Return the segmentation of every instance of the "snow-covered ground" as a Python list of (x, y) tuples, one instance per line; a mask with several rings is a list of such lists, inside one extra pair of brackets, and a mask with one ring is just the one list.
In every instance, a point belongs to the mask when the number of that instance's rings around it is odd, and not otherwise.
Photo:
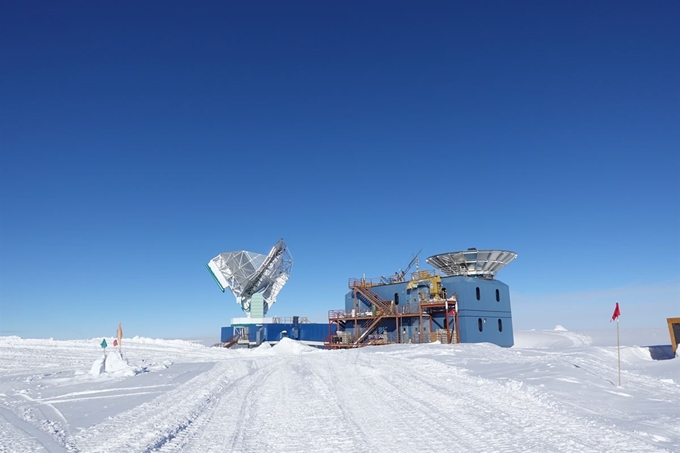
[(250, 350), (228, 350), (180, 340), (124, 339), (122, 357), (110, 346), (105, 361), (100, 339), (69, 341), (0, 337), (0, 452), (320, 452), (367, 451), (414, 452), (428, 451), (503, 452), (680, 452), (680, 358), (671, 358), (668, 331), (622, 331), (621, 370), (622, 386), (618, 386), (616, 331), (574, 332), (558, 327), (554, 330), (517, 332), (513, 349), (488, 344), (379, 346), (345, 351), (320, 351), (287, 339), (273, 347), (266, 345)]

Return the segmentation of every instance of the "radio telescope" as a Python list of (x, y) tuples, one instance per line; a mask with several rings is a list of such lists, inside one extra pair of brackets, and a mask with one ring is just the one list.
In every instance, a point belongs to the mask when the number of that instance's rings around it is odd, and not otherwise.
[(282, 238), (273, 246), (268, 255), (264, 255), (244, 250), (240, 251), (221, 253), (208, 262), (206, 266), (213, 276), (223, 293), (227, 288), (234, 294), (236, 301), (249, 318), (261, 318), (265, 316), (271, 306), (275, 303), (277, 295), (289, 278), (293, 261)]

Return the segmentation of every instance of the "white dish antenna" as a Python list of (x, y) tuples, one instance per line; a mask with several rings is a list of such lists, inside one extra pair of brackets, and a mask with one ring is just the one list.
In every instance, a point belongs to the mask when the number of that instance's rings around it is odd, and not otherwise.
[(465, 251), (451, 252), (431, 256), (426, 259), (427, 263), (450, 276), (468, 276), (492, 279), (498, 271), (517, 257), (515, 252), (500, 250), (478, 250), (473, 247)]

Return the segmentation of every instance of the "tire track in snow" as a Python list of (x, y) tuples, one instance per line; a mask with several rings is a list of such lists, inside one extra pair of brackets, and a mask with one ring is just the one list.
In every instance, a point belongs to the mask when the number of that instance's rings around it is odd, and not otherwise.
[[(243, 415), (252, 396), (272, 372), (276, 365), (275, 361), (265, 360), (261, 357), (254, 357), (240, 359), (231, 365), (240, 368), (239, 373), (240, 377), (232, 381), (211, 407), (200, 414), (189, 429), (184, 432), (182, 436), (169, 442), (159, 450), (164, 453), (185, 452), (215, 453), (229, 451), (236, 451), (233, 446), (239, 438), (244, 437), (247, 429)], [(240, 407), (235, 407), (234, 402), (241, 402)]]
[(51, 436), (39, 428), (15, 415), (12, 411), (0, 406), (0, 438), (2, 441), (0, 444), (0, 453), (36, 453), (40, 452), (61, 453), (67, 453), (67, 450), (61, 445)]
[(224, 362), (200, 364), (206, 371), (175, 389), (130, 410), (117, 415), (74, 436), (81, 450), (93, 453), (118, 452), (138, 452), (151, 451), (160, 447), (188, 427), (193, 421), (221, 392), (233, 378), (230, 372), (230, 362)]
[[(326, 356), (313, 354), (279, 356), (264, 356), (255, 358), (261, 366), (254, 368), (249, 376), (222, 396), (222, 401), (205, 421), (206, 427), (183, 449), (161, 449), (164, 453), (173, 451), (202, 452), (248, 452), (351, 451), (361, 451), (370, 443), (363, 431), (371, 426), (360, 426), (344, 407), (346, 403), (340, 400), (334, 378), (340, 368), (334, 366), (329, 371)], [(237, 407), (233, 405), (232, 398), (241, 404)]]
[(471, 435), (478, 439), (484, 439), (496, 452), (535, 451), (570, 452), (633, 451), (640, 452), (663, 452), (668, 450), (641, 441), (635, 436), (611, 426), (602, 426), (596, 419), (580, 417), (576, 414), (563, 411), (512, 385), (504, 385), (498, 382), (468, 376), (458, 372), (453, 379), (446, 380), (454, 370), (449, 366), (437, 361), (426, 359), (417, 359), (414, 363), (412, 380), (417, 388), (409, 385), (408, 393), (418, 399), (421, 394), (451, 394), (451, 402), (456, 408), (456, 420), (464, 429), (454, 433), (456, 438)]
[[(625, 424), (639, 440), (647, 442), (651, 439), (660, 444), (680, 437), (680, 414), (667, 423), (662, 423), (658, 426), (649, 426), (646, 422), (647, 413), (632, 410), (626, 405), (618, 405), (614, 402), (597, 406), (589, 403), (587, 394), (576, 392), (572, 395), (564, 395), (564, 387), (551, 385), (551, 380), (565, 381), (565, 379), (554, 375), (561, 369), (571, 369), (576, 368), (583, 372), (582, 380), (590, 382), (591, 388), (617, 395), (623, 398), (634, 398), (641, 404), (647, 404), (649, 398), (644, 395), (655, 395), (659, 410), (672, 412), (673, 405), (680, 400), (680, 384), (664, 381), (635, 368), (636, 361), (627, 362), (625, 358), (626, 347), (623, 348), (622, 367), (622, 388), (615, 385), (617, 373), (617, 353), (615, 348), (608, 347), (556, 351), (538, 349), (520, 349), (511, 354), (497, 348), (488, 348), (490, 359), (517, 369), (518, 365), (542, 370), (555, 369), (552, 376), (545, 374), (536, 378), (546, 386), (539, 390), (544, 400), (554, 400), (554, 405), (565, 411), (590, 418), (594, 415), (600, 424), (617, 425)], [(680, 444), (674, 442), (663, 445), (674, 451), (680, 451)], [(534, 381), (531, 377), (527, 374), (527, 381)], [(578, 386), (579, 381), (568, 381)], [(631, 426), (638, 428), (631, 430)]]
[[(341, 387), (341, 383), (337, 380), (338, 370), (334, 363), (328, 361), (323, 352), (321, 355), (310, 355), (302, 356), (298, 361), (292, 361), (287, 364), (294, 369), (297, 380), (303, 384), (305, 391), (302, 396), (291, 398), (296, 403), (294, 411), (304, 414), (305, 425), (297, 428), (298, 432), (295, 436), (295, 442), (308, 451), (311, 450), (322, 451), (330, 446), (336, 446), (343, 451), (358, 451), (369, 442), (365, 427), (356, 422), (345, 407), (345, 403), (339, 396), (337, 390)], [(309, 435), (306, 431), (317, 433), (318, 438)], [(301, 440), (300, 430), (304, 433), (305, 440)]]
[[(505, 395), (507, 389), (500, 388), (502, 395), (497, 395), (487, 389), (480, 391), (480, 381), (466, 377), (464, 373), (455, 368), (447, 367), (436, 377), (426, 371), (430, 363), (425, 359), (403, 360), (392, 357), (388, 359), (377, 355), (373, 358), (381, 369), (395, 370), (385, 373), (386, 386), (385, 391), (408, 401), (410, 406), (432, 425), (438, 426), (437, 431), (444, 433), (451, 441), (448, 446), (454, 443), (457, 449), (461, 448), (466, 451), (494, 451), (498, 452), (535, 451), (561, 451), (557, 447), (547, 442), (540, 436), (533, 438), (531, 443), (527, 444), (526, 430), (533, 430), (535, 421), (531, 416), (531, 407), (520, 405), (510, 396)], [(446, 395), (446, 398), (428, 398), (424, 395)], [(517, 442), (513, 437), (513, 432), (520, 432)], [(519, 411), (512, 411), (513, 406), (519, 406)], [(438, 366), (440, 362), (433, 362), (434, 367)]]
[(5, 420), (13, 419), (17, 421), (28, 436), (39, 438), (42, 445), (52, 445), (52, 441), (60, 447), (51, 446), (48, 451), (67, 451), (73, 453), (79, 452), (70, 433), (68, 423), (59, 409), (52, 405), (43, 403), (25, 393), (20, 392), (13, 395), (4, 395), (7, 408), (0, 406), (0, 410), (5, 410)]
[[(234, 407), (227, 394), (210, 421), (210, 426), (186, 452), (266, 452), (309, 451), (344, 450), (355, 447), (342, 428), (344, 418), (336, 405), (331, 405), (330, 392), (311, 372), (306, 363), (312, 354), (304, 354), (300, 356), (258, 356), (257, 361), (266, 364), (252, 371), (249, 381), (230, 392), (241, 405)], [(328, 434), (328, 429), (334, 430), (336, 435)], [(330, 438), (331, 443), (324, 442)]]
[[(449, 414), (433, 414), (430, 407), (417, 407), (412, 404), (412, 396), (396, 391), (389, 379), (401, 380), (411, 378), (410, 373), (402, 367), (374, 367), (375, 354), (354, 350), (338, 356), (334, 364), (333, 382), (337, 384), (337, 390), (351, 418), (366, 431), (364, 449), (390, 449), (394, 451), (450, 451), (451, 442), (447, 435), (446, 421)], [(355, 404), (347, 404), (348, 400)]]
[[(615, 348), (607, 347), (576, 348), (557, 351), (540, 348), (535, 349), (529, 348), (504, 349), (489, 345), (461, 345), (433, 349), (415, 348), (402, 357), (412, 358), (436, 356), (436, 360), (447, 364), (452, 367), (459, 367), (470, 361), (474, 363), (477, 370), (483, 370), (486, 363), (494, 370), (493, 379), (504, 381), (509, 385), (517, 385), (503, 376), (516, 376), (528, 383), (522, 390), (526, 393), (533, 393), (535, 397), (558, 410), (588, 420), (594, 419), (602, 426), (627, 425), (627, 433), (646, 443), (652, 442), (674, 451), (680, 451), (680, 444), (669, 440), (680, 438), (680, 413), (669, 422), (650, 426), (644, 422), (649, 413), (631, 410), (630, 405), (620, 405), (615, 401), (597, 406), (590, 404), (588, 391), (610, 392), (622, 398), (633, 398), (643, 405), (649, 403), (647, 395), (659, 395), (655, 403), (661, 411), (673, 412), (672, 405), (680, 399), (680, 385), (651, 376), (635, 368), (636, 361), (631, 361), (631, 367), (627, 368), (624, 360), (622, 371), (622, 388), (615, 385), (617, 370), (617, 353)], [(587, 383), (586, 392), (580, 392), (580, 380), (566, 379), (561, 376), (570, 375), (575, 367), (584, 373), (581, 379)], [(571, 394), (561, 382), (571, 382), (574, 386)], [(508, 374), (503, 374), (503, 365), (507, 366)], [(387, 356), (395, 353), (386, 351)]]

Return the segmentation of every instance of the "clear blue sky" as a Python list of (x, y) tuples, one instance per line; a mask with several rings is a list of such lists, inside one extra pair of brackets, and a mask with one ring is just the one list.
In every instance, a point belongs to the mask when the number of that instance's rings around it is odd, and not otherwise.
[(204, 264), (218, 253), (245, 249), (265, 254), (280, 237), (285, 239), (295, 261), (291, 277), (269, 314), (273, 316), (304, 316), (326, 323), (328, 310), (342, 308), (349, 277), (378, 277), (404, 268), (420, 248), (423, 256), (475, 247), (514, 250), (519, 257), (497, 275), (510, 286), (515, 328), (608, 328), (615, 301), (621, 302), (622, 327), (665, 327), (665, 318), (680, 315), (680, 3), (676, 1), (470, 2), (114, 2), (5, 2), (0, 9), (0, 336), (87, 338), (112, 335), (121, 320), (126, 336), (181, 337), (215, 335), (241, 312), (231, 293), (221, 293)]

